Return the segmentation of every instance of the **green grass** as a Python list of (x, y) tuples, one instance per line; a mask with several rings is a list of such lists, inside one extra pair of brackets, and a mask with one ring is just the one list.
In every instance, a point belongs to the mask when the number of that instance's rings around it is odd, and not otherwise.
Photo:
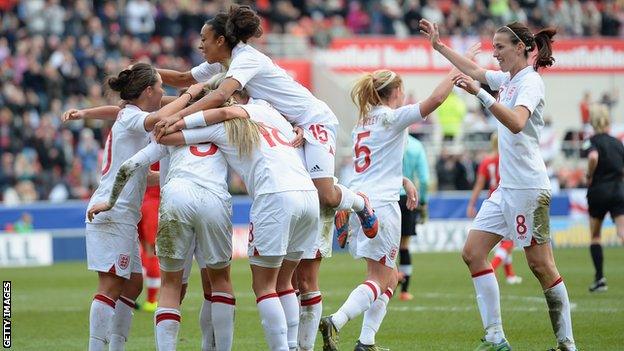
[[(388, 313), (377, 337), (377, 344), (395, 350), (472, 350), (482, 335), (482, 328), (476, 305), (472, 283), (458, 253), (414, 254), (414, 272), (411, 289), (416, 298), (410, 302), (391, 300)], [(0, 279), (13, 281), (13, 349), (18, 350), (85, 350), (88, 338), (88, 316), (90, 303), (96, 287), (96, 274), (87, 271), (84, 262), (56, 264), (50, 267), (36, 268), (0, 269)], [(605, 249), (606, 275), (609, 280), (609, 292), (591, 295), (586, 291), (593, 273), (587, 249), (564, 249), (556, 251), (558, 266), (565, 279), (573, 306), (574, 334), (580, 350), (624, 350), (624, 264), (624, 254), (621, 248)], [(531, 278), (522, 252), (515, 251), (516, 272), (526, 279), (521, 285), (509, 286), (501, 282), (502, 309), (506, 333), (515, 351), (544, 350), (555, 345), (543, 295), (536, 280)], [(235, 285), (237, 302), (234, 350), (267, 350), (250, 286), (250, 275), (246, 260), (238, 260), (233, 266), (233, 280)], [(339, 307), (350, 292), (364, 278), (364, 264), (345, 255), (338, 255), (324, 263), (321, 275), (323, 292), (324, 314), (329, 314)], [(183, 319), (178, 350), (199, 350), (199, 331), (197, 317), (202, 297), (197, 270), (195, 269), (182, 311)], [(152, 315), (144, 312), (136, 312), (127, 350), (149, 350), (154, 349)], [(341, 333), (341, 349), (350, 351), (359, 335), (361, 317), (348, 323)], [(320, 336), (317, 340), (317, 350), (321, 347)]]

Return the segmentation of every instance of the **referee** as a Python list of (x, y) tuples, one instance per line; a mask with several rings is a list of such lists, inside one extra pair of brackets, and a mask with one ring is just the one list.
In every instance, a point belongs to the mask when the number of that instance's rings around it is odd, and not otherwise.
[(589, 288), (590, 292), (607, 291), (607, 281), (603, 274), (603, 252), (601, 242), (601, 229), (604, 217), (608, 211), (616, 226), (617, 232), (620, 238), (624, 238), (624, 186), (623, 182), (624, 170), (624, 147), (621, 141), (609, 135), (610, 122), (608, 108), (603, 105), (597, 105), (592, 107), (590, 115), (590, 122), (596, 134), (584, 143), (584, 148), (588, 153), (588, 167), (587, 178), (588, 184), (587, 197), (590, 220), (591, 243), (590, 248), (591, 255), (595, 270), (595, 280)]
[(401, 236), (399, 256), (399, 271), (403, 277), (401, 284), (401, 292), (399, 296), (400, 300), (407, 301), (414, 298), (408, 291), (409, 283), (412, 270), (411, 257), (409, 251), (409, 246), (410, 238), (416, 234), (416, 224), (421, 224), (425, 222), (427, 215), (427, 192), (429, 184), (429, 169), (425, 152), (422, 143), (417, 139), (408, 134), (403, 160), (403, 176), (413, 182), (418, 187), (419, 193), (419, 201), (418, 206), (414, 211), (407, 209), (407, 197), (404, 189), (401, 188), (400, 198), (399, 202), (402, 220), (401, 225)]

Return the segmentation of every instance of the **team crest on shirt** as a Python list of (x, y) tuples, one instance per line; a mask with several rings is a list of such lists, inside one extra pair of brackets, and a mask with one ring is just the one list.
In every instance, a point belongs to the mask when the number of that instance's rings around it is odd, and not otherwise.
[(129, 260), (129, 255), (124, 254), (120, 254), (118, 258), (118, 262), (117, 263), (120, 269), (124, 270), (129, 267), (130, 258)]

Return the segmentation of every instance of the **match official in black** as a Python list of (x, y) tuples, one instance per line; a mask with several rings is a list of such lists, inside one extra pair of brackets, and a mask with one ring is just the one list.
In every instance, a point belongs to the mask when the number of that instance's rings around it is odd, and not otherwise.
[(618, 236), (624, 240), (624, 147), (621, 141), (609, 135), (610, 120), (608, 108), (603, 105), (596, 105), (591, 108), (590, 121), (595, 133), (584, 145), (584, 149), (588, 152), (588, 170), (587, 175), (588, 185), (587, 196), (590, 221), (591, 242), (590, 249), (592, 259), (595, 269), (595, 280), (589, 288), (589, 292), (607, 291), (607, 282), (603, 272), (603, 252), (601, 242), (601, 229), (604, 217), (608, 211), (616, 226)]

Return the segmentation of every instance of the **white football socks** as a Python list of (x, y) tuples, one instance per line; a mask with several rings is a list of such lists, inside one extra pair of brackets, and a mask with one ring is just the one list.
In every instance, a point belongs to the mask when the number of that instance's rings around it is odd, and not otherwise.
[(493, 270), (489, 269), (484, 271), (476, 273), (472, 275), (474, 287), (475, 287), (477, 301), (484, 329), (486, 330), (485, 340), (494, 343), (500, 343), (505, 337), (502, 326), (502, 320), (500, 306), (500, 298), (499, 287)]
[(559, 278), (551, 287), (544, 291), (549, 311), (552, 326), (558, 342), (559, 347), (567, 351), (575, 351), (576, 348), (573, 336), (572, 327), (570, 308), (570, 304), (567, 290), (562, 278)]
[(322, 314), (322, 297), (320, 291), (315, 291), (300, 295), (301, 300), (299, 328), (298, 335), (298, 343), (301, 351), (313, 351), (319, 324)]
[(363, 323), (359, 340), (363, 345), (375, 345), (375, 336), (378, 331), (381, 324), (382, 323), (387, 311), (387, 305), (393, 294), (392, 289), (388, 289), (375, 300), (369, 309), (364, 312)]
[(257, 305), (259, 312), (262, 326), (264, 330), (266, 340), (269, 346), (269, 350), (274, 351), (289, 351), (287, 333), (288, 328), (284, 311), (277, 293), (273, 293), (257, 298)]
[(375, 282), (370, 280), (369, 279), (355, 288), (344, 303), (339, 309), (338, 311), (331, 316), (332, 321), (335, 327), (339, 330), (349, 321), (368, 309), (380, 294), (380, 286)]
[(111, 328), (110, 338), (109, 351), (121, 351), (125, 350), (125, 343), (127, 342), (133, 316), (133, 312), (135, 307), (135, 301), (123, 296), (120, 296), (116, 303), (115, 312)]
[(157, 351), (168, 351), (175, 350), (176, 348), (181, 317), (179, 310), (171, 308), (158, 308), (155, 312), (154, 318), (156, 341)]
[(89, 325), (90, 332), (89, 341), (89, 351), (101, 351), (105, 350), (106, 345), (110, 331), (115, 310), (115, 301), (104, 295), (98, 294), (95, 295), (90, 308)]
[(232, 349), (234, 325), (235, 304), (236, 302), (233, 295), (223, 292), (213, 292), (211, 297), (212, 303), (211, 309), (212, 323), (214, 332), (215, 350), (218, 351), (228, 351)]

